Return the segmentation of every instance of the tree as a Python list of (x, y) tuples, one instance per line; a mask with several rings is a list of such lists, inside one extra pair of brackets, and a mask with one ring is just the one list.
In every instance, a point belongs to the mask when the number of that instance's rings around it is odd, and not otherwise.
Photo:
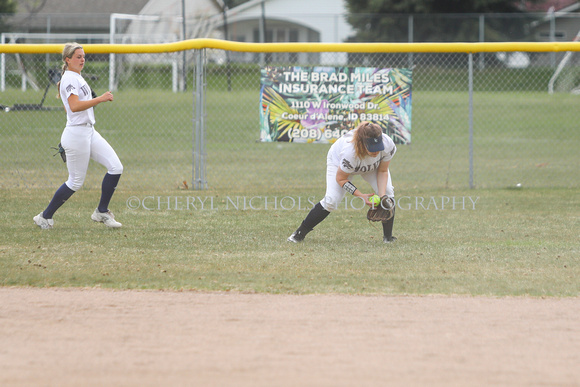
[(7, 27), (4, 22), (4, 19), (8, 16), (15, 13), (16, 11), (16, 1), (14, 0), (0, 0), (0, 32), (4, 32), (7, 31)]
[(231, 9), (235, 7), (244, 3), (248, 2), (250, 0), (223, 0), (223, 3), (229, 8), (227, 9)]
[[(357, 33), (350, 41), (369, 42), (408, 42), (409, 20), (409, 15), (414, 15), (420, 22), (413, 23), (413, 41), (474, 41), (478, 36), (478, 25), (474, 15), (471, 22), (466, 23), (467, 18), (452, 17), (448, 15), (443, 19), (442, 14), (461, 14), (522, 13), (519, 7), (519, 2), (512, 0), (411, 0), (345, 0), (348, 13), (347, 19)], [(509, 36), (512, 41), (522, 36), (513, 36), (523, 31), (524, 18), (513, 18), (522, 22), (495, 20), (486, 25), (487, 33), (497, 36), (497, 29), (507, 29), (503, 35)], [(531, 2), (538, 3), (546, 0), (532, 0)]]
[(0, 0), (0, 14), (12, 14), (16, 12), (16, 4), (15, 0)]

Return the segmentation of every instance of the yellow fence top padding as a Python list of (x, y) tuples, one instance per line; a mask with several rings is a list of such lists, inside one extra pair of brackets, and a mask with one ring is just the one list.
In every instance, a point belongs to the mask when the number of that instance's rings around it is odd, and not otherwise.
[[(102, 54), (111, 53), (125, 54), (138, 53), (162, 53), (209, 48), (243, 52), (339, 52), (362, 53), (462, 53), (495, 52), (549, 52), (580, 51), (580, 42), (513, 42), (491, 43), (248, 43), (228, 41), (216, 39), (193, 39), (178, 42), (158, 44), (87, 44), (82, 46), (86, 53), (98, 53)], [(0, 53), (40, 54), (49, 53), (61, 53), (65, 44), (2, 44), (0, 48)]]

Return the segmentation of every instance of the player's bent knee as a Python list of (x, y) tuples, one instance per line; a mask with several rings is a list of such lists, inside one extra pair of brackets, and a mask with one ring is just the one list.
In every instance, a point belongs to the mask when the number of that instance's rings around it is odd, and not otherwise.
[(65, 184), (69, 189), (75, 192), (78, 191), (78, 188), (71, 186), (71, 183), (68, 181), (66, 181)]
[(80, 180), (78, 179), (77, 179), (70, 181), (70, 180), (66, 182), (67, 186), (72, 190), (76, 192), (77, 191), (81, 188), (84, 182), (84, 179)]
[(322, 207), (326, 210), (326, 211), (331, 212), (337, 209), (338, 207), (338, 202), (329, 197), (325, 197), (321, 202)]
[(118, 165), (113, 165), (108, 171), (109, 174), (112, 175), (119, 175), (123, 173), (123, 166), (120, 162)]

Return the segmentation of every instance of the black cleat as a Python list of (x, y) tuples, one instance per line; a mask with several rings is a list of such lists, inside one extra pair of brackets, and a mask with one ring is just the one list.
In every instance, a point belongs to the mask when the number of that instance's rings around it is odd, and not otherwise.
[(396, 241), (397, 239), (396, 237), (392, 236), (390, 237), (384, 237), (383, 240), (384, 243), (392, 243)]
[(304, 240), (305, 236), (302, 232), (298, 231), (297, 231), (292, 234), (292, 235), (288, 237), (287, 241), (289, 242), (298, 243), (302, 242)]

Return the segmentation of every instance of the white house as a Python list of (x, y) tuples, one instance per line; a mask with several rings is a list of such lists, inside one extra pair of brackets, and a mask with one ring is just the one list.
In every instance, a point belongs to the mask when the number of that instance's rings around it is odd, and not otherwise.
[(227, 11), (229, 40), (249, 42), (259, 42), (261, 24), (265, 19), (265, 42), (343, 42), (354, 32), (345, 19), (346, 12), (344, 0), (252, 0)]
[[(147, 39), (157, 42), (183, 40), (182, 13), (186, 17), (185, 39), (202, 38), (213, 38), (244, 42), (343, 42), (354, 32), (345, 19), (346, 12), (343, 0), (251, 0), (232, 9), (226, 9), (222, 0), (185, 0), (185, 10), (182, 9), (182, 0), (150, 0), (139, 13), (144, 18), (150, 20), (134, 20), (126, 31), (126, 37), (135, 43)], [(303, 54), (275, 53), (266, 55), (268, 60), (280, 61), (317, 62), (326, 62), (319, 54)], [(255, 61), (257, 54), (247, 53), (231, 53), (230, 58), (239, 61)], [(338, 54), (333, 54), (332, 62), (346, 60)], [(212, 58), (219, 61), (219, 57), (214, 52)]]
[[(228, 11), (223, 15), (216, 16), (218, 26), (223, 34), (227, 22), (227, 40), (243, 42), (266, 42), (271, 43), (294, 42), (315, 42), (328, 43), (343, 42), (354, 33), (351, 27), (346, 20), (346, 12), (344, 0), (252, 0)], [(345, 63), (347, 54), (330, 53), (318, 54), (273, 53), (268, 55), (268, 59), (279, 62), (283, 61), (303, 63)], [(231, 53), (237, 61), (254, 61), (256, 54)]]
[[(139, 11), (139, 15), (126, 15), (130, 23), (125, 29), (120, 28), (118, 32), (123, 34), (133, 43), (160, 43), (199, 38), (217, 38), (223, 36), (218, 29), (219, 20), (215, 17), (222, 13), (223, 5), (221, 0), (149, 0), (145, 6)], [(182, 23), (184, 14), (186, 23)]]

